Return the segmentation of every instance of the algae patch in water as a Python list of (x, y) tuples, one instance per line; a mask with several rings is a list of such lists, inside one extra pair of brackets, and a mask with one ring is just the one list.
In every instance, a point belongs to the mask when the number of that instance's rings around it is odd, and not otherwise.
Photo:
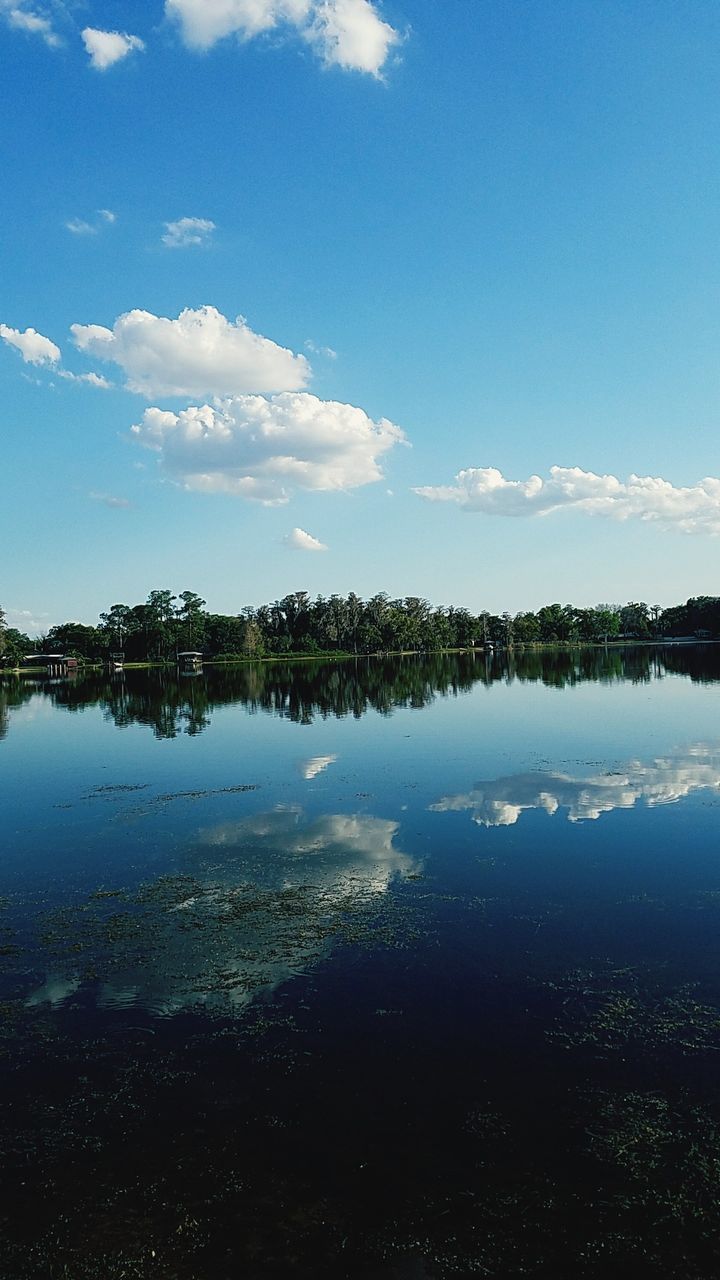
[(696, 986), (688, 985), (668, 989), (667, 977), (663, 981), (655, 974), (636, 969), (599, 970), (579, 971), (558, 982), (547, 984), (563, 994), (562, 1012), (550, 1037), (568, 1048), (589, 1047), (602, 1056), (618, 1055), (660, 1056), (670, 1053), (681, 1056), (720, 1051), (720, 1010), (696, 998)]
[(79, 973), (94, 989), (96, 1001), (104, 1008), (144, 1005), (164, 1015), (199, 1006), (209, 1009), (243, 1008), (259, 991), (270, 990), (318, 963), (333, 946), (400, 947), (411, 945), (420, 935), (421, 902), (387, 891), (389, 884), (376, 869), (355, 870), (347, 865), (329, 878), (325, 867), (313, 882), (267, 884), (243, 881), (241, 875), (249, 869), (225, 858), (220, 875), (166, 874), (133, 890), (100, 887), (81, 902), (46, 913), (38, 935), (47, 970), (57, 974)]

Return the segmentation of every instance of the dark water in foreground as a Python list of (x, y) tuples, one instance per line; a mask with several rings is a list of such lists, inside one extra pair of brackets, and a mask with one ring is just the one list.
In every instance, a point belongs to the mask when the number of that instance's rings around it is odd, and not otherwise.
[(228, 670), (179, 680), (155, 673), (54, 683), (0, 682), (0, 1074), (0, 1272), (4, 1280), (338, 1278), (505, 1276), (710, 1278), (720, 1269), (720, 651), (708, 648), (530, 655), (508, 663), (469, 656)]

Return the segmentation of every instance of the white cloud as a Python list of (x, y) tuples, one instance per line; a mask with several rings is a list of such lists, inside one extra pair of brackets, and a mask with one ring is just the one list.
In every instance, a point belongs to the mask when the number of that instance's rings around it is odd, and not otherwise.
[(24, 633), (39, 633), (47, 626), (48, 613), (8, 607), (5, 611), (8, 624)]
[(603, 814), (618, 809), (631, 809), (641, 802), (649, 807), (676, 802), (700, 789), (720, 789), (720, 750), (716, 747), (698, 744), (687, 750), (646, 764), (632, 760), (623, 771), (577, 779), (562, 773), (543, 772), (520, 774), (477, 783), (469, 793), (445, 797), (429, 808), (436, 812), (470, 811), (474, 822), (485, 828), (514, 825), (526, 810), (542, 810), (551, 816), (564, 809), (568, 821), (596, 820)]
[(253, 332), (242, 317), (231, 323), (213, 307), (206, 306), (195, 310), (187, 309), (176, 319), (159, 317), (143, 310), (134, 310), (118, 317), (112, 330), (96, 325), (71, 325), (73, 340), (79, 349), (102, 360), (117, 363), (126, 372), (128, 389), (150, 396), (168, 395), (197, 397), (231, 395), (246, 392), (294, 390), (305, 385), (310, 373), (308, 360)]
[(96, 235), (103, 224), (113, 224), (117, 219), (117, 215), (110, 210), (106, 209), (97, 210), (98, 218), (95, 222), (90, 222), (84, 219), (78, 218), (72, 218), (65, 222), (66, 229), (76, 235), (81, 236)]
[(359, 70), (378, 77), (392, 48), (399, 43), (399, 34), (381, 19), (374, 5), (368, 0), (325, 0), (315, 5), (312, 20), (304, 32), (304, 37), (317, 49), (326, 65), (337, 65), (344, 69)]
[(61, 351), (55, 343), (32, 328), (27, 328), (23, 333), (4, 324), (0, 324), (0, 338), (9, 345), (19, 350), (25, 363), (37, 366), (51, 367), (57, 376), (67, 381), (86, 384), (101, 389), (111, 389), (113, 384), (104, 377), (94, 372), (78, 374), (58, 367), (61, 357)]
[(4, 324), (0, 324), (0, 338), (9, 345), (19, 350), (25, 363), (38, 366), (43, 365), (55, 365), (61, 358), (60, 349), (49, 339), (39, 333), (33, 328), (27, 328), (23, 333)]
[(78, 218), (74, 218), (66, 221), (65, 225), (66, 229), (76, 235), (93, 235), (97, 233), (97, 227), (86, 221)]
[(185, 43), (192, 49), (206, 50), (222, 39), (232, 35), (248, 40), (283, 26), (294, 31), (314, 48), (325, 63), (378, 76), (391, 50), (400, 40), (398, 33), (380, 17), (377, 7), (369, 0), (166, 0), (165, 9), (167, 16), (178, 22)]
[(320, 552), (327, 551), (328, 547), (317, 539), (299, 527), (295, 527), (290, 534), (286, 535), (283, 539), (284, 544), (290, 548), (296, 550), (311, 552)]
[(91, 500), (102, 504), (112, 509), (130, 509), (133, 504), (129, 499), (112, 495), (95, 492), (91, 492), (89, 496)]
[(623, 520), (635, 518), (689, 533), (720, 534), (720, 478), (707, 477), (690, 487), (676, 487), (662, 478), (632, 475), (626, 483), (611, 475), (599, 475), (576, 468), (565, 468), (553, 466), (547, 480), (535, 475), (524, 481), (508, 481), (496, 468), (469, 468), (457, 474), (455, 485), (417, 487), (413, 492), (431, 501), (453, 502), (466, 511), (505, 516), (545, 516), (562, 509), (579, 511), (592, 516), (603, 516)]
[(0, 0), (0, 15), (4, 16), (11, 27), (31, 34), (40, 36), (49, 47), (59, 47), (62, 43), (60, 37), (55, 33), (50, 19), (25, 5), (22, 0), (17, 3), (13, 0)]
[(337, 359), (337, 352), (332, 348), (328, 346), (317, 345), (312, 339), (307, 339), (304, 344), (306, 349), (312, 353), (333, 360)]
[(273, 397), (239, 396), (211, 406), (190, 407), (178, 414), (151, 407), (145, 413), (142, 423), (131, 428), (139, 442), (159, 452), (164, 472), (194, 491), (229, 493), (274, 505), (286, 502), (292, 489), (315, 490), (347, 490), (382, 479), (379, 458), (405, 437), (401, 429), (384, 418), (375, 423), (360, 408), (333, 401), (323, 401), (307, 393), (285, 393)]
[(114, 385), (104, 377), (93, 372), (79, 374), (75, 374), (66, 370), (58, 370), (58, 375), (65, 380), (77, 383), (84, 383), (99, 389), (112, 389)]
[(164, 223), (166, 231), (162, 238), (163, 243), (170, 248), (182, 248), (192, 246), (206, 245), (216, 227), (215, 223), (208, 219), (192, 217), (184, 217), (178, 220)]
[(92, 67), (98, 70), (106, 70), (129, 55), (133, 51), (142, 51), (145, 47), (143, 40), (136, 36), (114, 31), (107, 31), (86, 27), (81, 33), (82, 39), (90, 59)]
[(234, 34), (244, 40), (250, 39), (275, 27), (282, 22), (299, 23), (306, 18), (311, 6), (310, 0), (166, 0), (165, 9), (166, 15), (179, 23), (183, 39), (189, 47), (200, 50), (206, 50), (223, 38)]

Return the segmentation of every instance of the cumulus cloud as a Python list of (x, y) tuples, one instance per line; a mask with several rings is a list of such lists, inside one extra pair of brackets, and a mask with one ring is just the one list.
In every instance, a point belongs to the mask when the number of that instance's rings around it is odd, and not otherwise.
[(54, 30), (50, 19), (46, 16), (25, 5), (22, 0), (17, 3), (13, 0), (0, 0), (0, 15), (4, 17), (11, 27), (41, 37), (49, 47), (58, 47), (63, 43)]
[(312, 552), (318, 552), (327, 551), (328, 547), (310, 534), (299, 527), (295, 527), (292, 531), (283, 538), (284, 544), (290, 548), (296, 550)]
[(453, 502), (466, 511), (505, 516), (546, 516), (562, 509), (576, 510), (592, 516), (603, 516), (623, 520), (634, 518), (691, 533), (720, 533), (720, 479), (708, 476), (691, 487), (676, 487), (662, 478), (631, 475), (626, 483), (611, 475), (599, 475), (579, 469), (553, 466), (547, 480), (535, 475), (524, 481), (508, 481), (496, 468), (471, 468), (459, 472), (454, 485), (417, 487), (413, 492), (430, 501)]
[(601, 815), (617, 809), (631, 809), (641, 802), (649, 807), (674, 803), (701, 789), (720, 789), (720, 751), (717, 746), (698, 744), (689, 749), (645, 764), (639, 761), (631, 761), (623, 771), (578, 779), (562, 773), (542, 772), (519, 774), (478, 783), (468, 793), (445, 797), (429, 807), (434, 812), (469, 811), (474, 822), (485, 828), (514, 825), (526, 810), (541, 810), (550, 815), (564, 811), (568, 821), (597, 820)]
[(374, 5), (368, 0), (327, 0), (313, 6), (312, 18), (303, 35), (316, 48), (326, 65), (336, 65), (342, 68), (359, 70), (378, 77), (391, 50), (399, 41), (399, 35), (392, 27), (381, 19)]
[(131, 429), (139, 442), (159, 453), (165, 473), (189, 489), (211, 493), (224, 492), (274, 505), (286, 502), (292, 489), (335, 491), (355, 488), (382, 479), (379, 459), (396, 444), (405, 440), (402, 430), (384, 418), (374, 422), (358, 407), (333, 401), (323, 401), (310, 394), (285, 392), (272, 397), (238, 396), (210, 406), (190, 407), (178, 414), (155, 408), (146, 409), (142, 422)]
[(213, 307), (207, 306), (195, 310), (186, 309), (174, 320), (140, 310), (134, 310), (119, 317), (111, 330), (99, 325), (71, 325), (74, 344), (82, 351), (120, 366), (126, 374), (128, 388), (151, 397), (162, 395), (198, 397), (232, 395), (247, 392), (294, 390), (305, 385), (311, 371), (306, 359), (253, 332), (241, 316), (232, 323)]
[(193, 217), (184, 217), (178, 220), (164, 223), (166, 230), (161, 240), (168, 248), (180, 248), (205, 245), (209, 242), (212, 233), (216, 228), (216, 224), (208, 219)]
[(55, 343), (32, 328), (27, 328), (23, 333), (4, 324), (0, 324), (0, 337), (4, 342), (20, 351), (24, 362), (31, 365), (50, 367), (62, 379), (76, 383), (83, 383), (101, 389), (111, 389), (113, 384), (104, 377), (94, 372), (78, 374), (58, 367), (61, 359), (61, 350)]
[(81, 33), (82, 39), (90, 59), (91, 66), (98, 70), (106, 70), (129, 55), (132, 51), (142, 51), (145, 47), (143, 40), (136, 36), (115, 31), (107, 31), (86, 27)]
[(57, 364), (61, 357), (60, 349), (51, 340), (29, 327), (23, 333), (4, 324), (0, 324), (0, 337), (4, 342), (20, 351), (24, 362), (37, 366), (52, 366)]
[(377, 7), (369, 0), (165, 0), (166, 15), (178, 23), (185, 43), (192, 49), (207, 50), (220, 40), (233, 35), (245, 41), (278, 28), (293, 31), (313, 47), (326, 65), (334, 65), (379, 76), (391, 50), (400, 40), (398, 33), (380, 17)]
[(183, 40), (192, 49), (207, 50), (220, 40), (234, 34), (245, 41), (270, 30), (283, 22), (300, 23), (305, 19), (310, 8), (310, 0), (166, 0), (165, 9), (166, 15), (179, 24)]

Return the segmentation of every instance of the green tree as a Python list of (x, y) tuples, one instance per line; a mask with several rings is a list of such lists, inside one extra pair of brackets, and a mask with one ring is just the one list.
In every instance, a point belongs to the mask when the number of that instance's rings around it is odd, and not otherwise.
[(594, 627), (593, 639), (607, 643), (608, 639), (616, 639), (620, 630), (620, 620), (618, 612), (614, 607), (604, 604), (599, 604), (592, 610)]
[(181, 603), (177, 609), (177, 616), (180, 622), (184, 642), (190, 650), (201, 643), (203, 636), (203, 621), (205, 616), (203, 612), (206, 601), (192, 591), (182, 591), (178, 597)]
[(76, 622), (68, 622), (52, 627), (48, 632), (42, 645), (44, 653), (57, 653), (89, 660), (99, 657), (105, 647), (105, 634), (97, 628)]
[(99, 615), (102, 629), (107, 632), (110, 644), (115, 646), (123, 651), (126, 637), (133, 628), (133, 613), (129, 606), (122, 604), (113, 604), (110, 610)]
[(516, 615), (513, 621), (513, 626), (515, 641), (517, 643), (531, 644), (539, 639), (540, 635), (540, 625), (537, 616), (531, 612), (521, 612)]
[(174, 605), (177, 597), (168, 590), (153, 590), (149, 594), (146, 604), (146, 633), (148, 637), (148, 653), (167, 659), (177, 648), (177, 631)]
[(650, 634), (650, 623), (648, 605), (644, 602), (629, 602), (620, 609), (620, 625), (624, 636), (629, 638), (644, 639), (648, 638)]
[(350, 592), (347, 597), (346, 604), (347, 634), (354, 653), (358, 653), (358, 637), (360, 632), (364, 610), (363, 602), (354, 592)]
[(22, 658), (33, 651), (34, 645), (28, 636), (14, 628), (6, 627), (3, 632), (3, 642), (4, 648), (2, 658), (5, 663), (14, 666), (18, 665)]

